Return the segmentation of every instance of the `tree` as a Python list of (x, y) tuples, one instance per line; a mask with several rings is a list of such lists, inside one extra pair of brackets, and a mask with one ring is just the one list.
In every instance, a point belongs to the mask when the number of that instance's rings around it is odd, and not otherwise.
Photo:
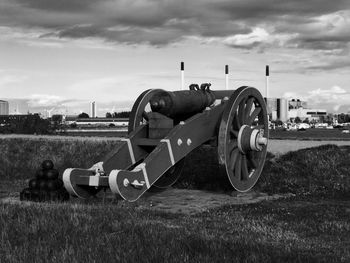
[(89, 115), (87, 113), (83, 112), (79, 114), (78, 117), (79, 118), (89, 118)]
[(310, 124), (310, 122), (308, 118), (307, 118), (302, 122), (305, 123)]
[(109, 112), (106, 113), (106, 118), (112, 118), (112, 114)]
[(280, 120), (276, 120), (275, 124), (277, 125), (275, 126), (282, 126), (283, 124), (284, 123)]
[(113, 118), (129, 118), (129, 116), (131, 112), (127, 111), (124, 111), (120, 112), (114, 112), (113, 114)]

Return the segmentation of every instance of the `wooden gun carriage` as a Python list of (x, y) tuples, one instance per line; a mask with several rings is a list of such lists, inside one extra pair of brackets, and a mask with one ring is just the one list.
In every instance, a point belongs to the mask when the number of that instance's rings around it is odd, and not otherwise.
[(99, 162), (88, 169), (72, 168), (66, 169), (63, 175), (64, 186), (71, 195), (82, 198), (86, 198), (96, 195), (100, 190), (108, 188), (114, 193), (129, 201), (135, 201), (150, 188), (157, 189), (167, 188), (176, 182), (180, 175), (184, 164), (184, 159), (191, 151), (204, 144), (210, 144), (217, 147), (219, 164), (224, 166), (230, 182), (237, 191), (244, 192), (249, 190), (255, 185), (262, 171), (266, 156), (268, 137), (268, 117), (264, 99), (256, 88), (245, 86), (241, 87), (236, 90), (210, 90), (210, 84), (205, 83), (200, 86), (192, 84), (189, 90), (173, 91), (167, 91), (160, 89), (148, 89), (139, 96), (133, 106), (129, 121), (128, 134), (126, 138), (121, 139), (121, 145)]

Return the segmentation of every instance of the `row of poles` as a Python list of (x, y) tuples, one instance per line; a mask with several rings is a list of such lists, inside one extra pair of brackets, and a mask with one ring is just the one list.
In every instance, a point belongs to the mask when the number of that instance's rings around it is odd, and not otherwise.
[[(266, 98), (268, 98), (269, 80), (269, 65), (266, 65), (265, 76), (266, 83), (265, 84), (265, 94)], [(183, 90), (185, 89), (184, 66), (184, 62), (181, 62), (180, 66), (181, 70), (181, 90)], [(229, 66), (227, 65), (225, 65), (225, 87), (227, 91), (229, 88)]]

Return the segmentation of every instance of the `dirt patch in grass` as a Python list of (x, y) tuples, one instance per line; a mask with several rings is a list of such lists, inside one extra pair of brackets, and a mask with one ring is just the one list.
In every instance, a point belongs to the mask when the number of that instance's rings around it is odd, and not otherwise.
[[(126, 201), (119, 198), (114, 195), (109, 191), (106, 194), (100, 193), (97, 197), (86, 200), (81, 200), (76, 198), (72, 198), (67, 203), (74, 204), (103, 203), (113, 204), (119, 207), (131, 207), (138, 209), (147, 209), (152, 211), (156, 211), (192, 215), (203, 212), (226, 205), (237, 205), (257, 203), (262, 201), (275, 200), (282, 198), (287, 198), (294, 195), (288, 194), (281, 195), (279, 194), (270, 195), (253, 191), (245, 193), (239, 193), (234, 191), (230, 194), (226, 193), (218, 193), (198, 190), (170, 188), (166, 190), (158, 193), (147, 193), (134, 203), (131, 204)], [(37, 205), (33, 202), (21, 202), (19, 199), (19, 192), (14, 192), (10, 193), (2, 190), (2, 197), (0, 194), (0, 202), (12, 204), (22, 204), (26, 206), (31, 205)]]

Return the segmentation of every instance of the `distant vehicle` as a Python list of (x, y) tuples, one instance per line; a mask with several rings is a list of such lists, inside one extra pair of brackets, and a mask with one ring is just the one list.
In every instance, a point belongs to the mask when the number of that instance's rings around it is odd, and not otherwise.
[(301, 123), (297, 125), (297, 130), (305, 130), (310, 128), (310, 125), (306, 123)]
[(316, 123), (315, 126), (315, 128), (327, 128), (328, 126), (328, 124), (326, 123)]

